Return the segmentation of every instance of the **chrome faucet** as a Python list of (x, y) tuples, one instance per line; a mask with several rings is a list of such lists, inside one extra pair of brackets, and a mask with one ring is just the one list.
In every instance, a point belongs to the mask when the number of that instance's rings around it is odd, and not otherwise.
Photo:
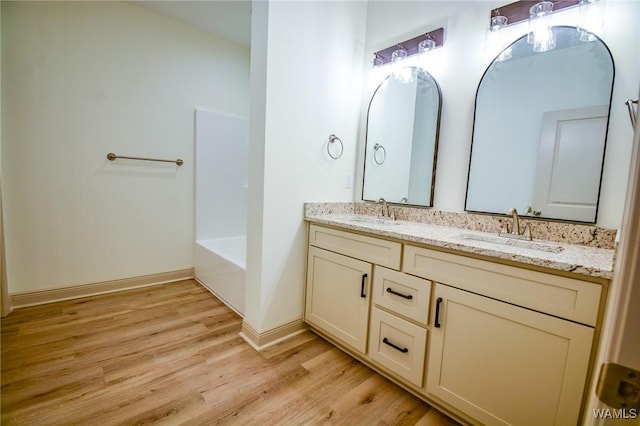
[(530, 240), (532, 239), (529, 227), (527, 224), (524, 228), (521, 233), (518, 213), (516, 208), (512, 208), (508, 210), (507, 215), (512, 217), (512, 223), (510, 228), (509, 225), (508, 220), (505, 220), (500, 231), (499, 236), (509, 238), (521, 239)]
[(381, 197), (378, 201), (378, 203), (382, 204), (379, 217), (388, 218), (394, 220), (395, 220), (395, 214), (390, 208), (388, 205), (387, 201), (383, 198)]
[(507, 211), (507, 215), (511, 215), (512, 217), (512, 225), (511, 234), (514, 235), (519, 235), (520, 233), (519, 218), (518, 213), (516, 208), (512, 208)]

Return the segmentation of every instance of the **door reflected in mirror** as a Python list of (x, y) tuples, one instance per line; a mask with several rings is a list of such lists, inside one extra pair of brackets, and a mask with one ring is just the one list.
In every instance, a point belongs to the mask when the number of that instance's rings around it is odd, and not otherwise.
[(363, 190), (362, 198), (366, 201), (376, 201), (382, 197), (389, 202), (420, 206), (432, 206), (434, 189), (437, 150), (441, 108), (441, 94), (439, 86), (431, 75), (425, 70), (415, 67), (406, 67), (397, 75), (387, 77), (374, 92), (368, 109)]
[(503, 61), (499, 55), (487, 69), (479, 85), (476, 97), (475, 114), (465, 211), (505, 214), (512, 206), (522, 213), (529, 213), (542, 218), (594, 223), (596, 220), (614, 74), (613, 60), (607, 46), (597, 37), (581, 37), (582, 33), (575, 27), (552, 27), (556, 42), (555, 49), (542, 53), (534, 53), (525, 35), (506, 49), (511, 49), (511, 58)]

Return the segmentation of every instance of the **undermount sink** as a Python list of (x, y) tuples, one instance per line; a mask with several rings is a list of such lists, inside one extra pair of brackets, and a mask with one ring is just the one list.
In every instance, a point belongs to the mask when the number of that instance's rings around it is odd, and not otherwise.
[(358, 222), (370, 224), (381, 225), (398, 225), (399, 223), (393, 219), (387, 218), (370, 216), (362, 215), (355, 215), (348, 218), (349, 222)]
[(470, 234), (462, 234), (456, 237), (459, 239), (485, 242), (499, 245), (503, 245), (551, 253), (559, 253), (563, 251), (563, 247), (555, 245), (524, 240), (510, 239), (492, 235)]

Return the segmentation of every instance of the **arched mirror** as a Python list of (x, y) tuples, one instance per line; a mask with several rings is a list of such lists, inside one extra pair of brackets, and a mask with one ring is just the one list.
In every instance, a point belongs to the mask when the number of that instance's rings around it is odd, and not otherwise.
[(368, 109), (363, 192), (363, 200), (376, 201), (381, 197), (390, 202), (421, 206), (432, 206), (435, 177), (436, 159), (441, 108), (441, 94), (439, 86), (431, 75), (425, 70), (415, 67), (405, 67), (400, 74), (387, 77), (374, 92)]
[(486, 70), (477, 90), (470, 164), (465, 207), (467, 211), (503, 214), (513, 207), (522, 213), (544, 218), (594, 223), (596, 219), (614, 75), (613, 59), (606, 45), (593, 34), (578, 31), (575, 27), (560, 26), (551, 28), (556, 41), (555, 49), (540, 53), (533, 52), (526, 35), (513, 43), (504, 54), (499, 55)]

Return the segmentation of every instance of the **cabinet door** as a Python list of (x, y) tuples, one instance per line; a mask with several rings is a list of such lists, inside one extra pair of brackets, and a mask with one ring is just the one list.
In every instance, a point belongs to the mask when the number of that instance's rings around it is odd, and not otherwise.
[(419, 387), (423, 386), (423, 378), (425, 351), (427, 336), (427, 330), (400, 318), (374, 307), (371, 314), (369, 354), (372, 359), (411, 383)]
[(594, 329), (584, 326), (443, 285), (437, 283), (434, 295), (434, 319), (431, 336), (426, 391), (454, 406), (484, 424), (515, 425), (575, 425), (578, 421), (585, 384)]
[(309, 247), (306, 296), (305, 320), (309, 323), (339, 340), (346, 345), (362, 353), (366, 353), (367, 343), (370, 286), (372, 264), (314, 247)]

